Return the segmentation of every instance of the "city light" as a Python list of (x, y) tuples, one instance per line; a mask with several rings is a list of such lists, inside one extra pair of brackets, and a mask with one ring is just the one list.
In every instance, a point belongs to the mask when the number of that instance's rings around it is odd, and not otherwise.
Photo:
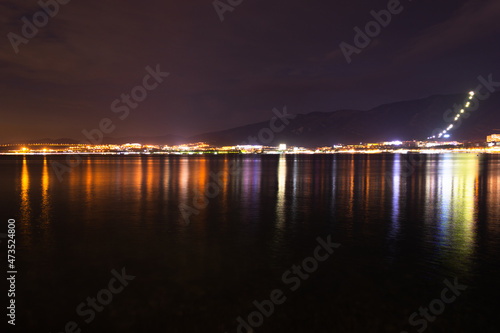
[[(447, 129), (438, 134), (438, 138), (440, 138), (444, 136), (449, 131), (454, 128), (454, 123), (458, 121), (460, 119), (461, 115), (465, 113), (466, 109), (470, 107), (472, 102), (468, 101), (465, 103), (465, 107), (461, 109), (460, 110), (455, 116), (453, 122), (453, 124), (450, 124)], [(475, 94), (474, 90), (469, 92), (469, 98), (467, 99), (471, 100), (474, 98)], [(434, 138), (435, 138), (435, 136), (431, 137), (427, 139)]]

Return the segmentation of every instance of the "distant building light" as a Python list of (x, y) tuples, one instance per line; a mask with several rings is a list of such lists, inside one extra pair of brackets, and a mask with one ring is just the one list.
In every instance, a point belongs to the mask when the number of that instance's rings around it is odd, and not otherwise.
[(253, 149), (254, 150), (259, 150), (263, 148), (263, 146), (261, 145), (239, 145), (235, 147), (238, 149), (251, 150)]
[(279, 146), (279, 150), (283, 151), (286, 150), (287, 150), (287, 145), (285, 144), (280, 144)]
[(500, 142), (500, 134), (493, 134), (487, 137), (487, 142)]
[(389, 142), (384, 142), (384, 145), (393, 145), (398, 146), (403, 144), (403, 142), (399, 141), (393, 141)]

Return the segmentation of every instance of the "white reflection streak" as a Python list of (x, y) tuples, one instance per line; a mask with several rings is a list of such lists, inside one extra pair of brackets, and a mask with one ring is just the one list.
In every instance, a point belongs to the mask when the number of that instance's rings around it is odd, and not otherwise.
[(277, 222), (277, 226), (280, 230), (284, 227), (285, 219), (285, 204), (286, 198), (285, 200), (286, 178), (286, 159), (285, 155), (281, 155), (280, 158), (278, 168), (278, 182), (277, 203), (276, 208)]
[(332, 188), (331, 203), (332, 211), (336, 210), (335, 209), (335, 205), (336, 187), (336, 182), (337, 164), (337, 160), (335, 157), (333, 161), (332, 174)]
[(393, 172), (392, 207), (392, 221), (390, 237), (392, 238), (396, 238), (399, 230), (399, 201), (400, 193), (401, 171), (401, 165), (400, 154), (396, 154), (394, 159)]
[(453, 180), (454, 174), (453, 169), (453, 161), (450, 156), (446, 156), (442, 167), (442, 173), (438, 184), (438, 188), (441, 193), (440, 197), (441, 197), (440, 213), (438, 216), (439, 242), (441, 245), (445, 245), (449, 243), (449, 233), (448, 226), (449, 222), (452, 217), (451, 205), (453, 193)]

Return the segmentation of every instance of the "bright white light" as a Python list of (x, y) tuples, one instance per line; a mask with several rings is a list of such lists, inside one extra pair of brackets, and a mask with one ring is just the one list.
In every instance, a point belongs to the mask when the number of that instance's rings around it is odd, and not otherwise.
[(286, 150), (287, 150), (287, 145), (285, 144), (280, 144), (279, 146), (279, 150), (283, 151)]
[(463, 109), (459, 112), (464, 113), (464, 109)]
[(467, 102), (466, 104), (466, 108), (468, 108), (470, 106), (470, 102)]
[(403, 144), (404, 143), (398, 140), (394, 141), (388, 142), (384, 142), (384, 145), (394, 145), (398, 146)]
[(469, 93), (472, 97), (473, 95), (474, 97), (475, 93), (474, 91), (470, 91)]
[(444, 138), (449, 138), (450, 136), (451, 135), (448, 134), (444, 135)]

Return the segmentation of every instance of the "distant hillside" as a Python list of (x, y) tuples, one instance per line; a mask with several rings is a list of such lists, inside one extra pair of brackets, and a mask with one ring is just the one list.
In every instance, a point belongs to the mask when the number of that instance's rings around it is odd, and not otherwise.
[(165, 135), (163, 136), (148, 137), (146, 136), (136, 136), (113, 138), (109, 137), (105, 137), (103, 141), (104, 144), (115, 144), (132, 143), (136, 143), (156, 145), (175, 145), (185, 143), (187, 142), (186, 138), (178, 136), (172, 135)]
[[(299, 114), (293, 119), (289, 119), (290, 123), (281, 133), (276, 133), (274, 139), (267, 145), (276, 145), (280, 143), (286, 143), (290, 145), (307, 146), (311, 147), (344, 143), (375, 142), (393, 140), (423, 140), (430, 136), (436, 128), (444, 129), (450, 124), (444, 120), (445, 111), (453, 108), (454, 104), (463, 105), (469, 95), (465, 94), (431, 96), (424, 99), (385, 104), (366, 111), (354, 110), (340, 110), (329, 112), (314, 112), (307, 114)], [(217, 145), (234, 145), (246, 142), (249, 137), (257, 137), (262, 129), (270, 128), (269, 121), (251, 124), (245, 126), (193, 136), (188, 138), (173, 135), (155, 136), (157, 137), (135, 136), (115, 138), (105, 137), (102, 143), (109, 144), (134, 143), (172, 145), (193, 142), (204, 141)], [(464, 120), (460, 126), (451, 131), (452, 138), (458, 140), (485, 140), (486, 136), (493, 133), (500, 133), (500, 93), (495, 93), (485, 101), (481, 101), (477, 110), (470, 112), (470, 116)], [(29, 143), (77, 143), (74, 139), (63, 138), (54, 140), (48, 139), (33, 140)], [(454, 117), (448, 114), (448, 120)], [(277, 127), (282, 123), (278, 122)]]
[(70, 138), (61, 138), (57, 139), (45, 138), (41, 138), (43, 139), (30, 140), (27, 142), (25, 143), (30, 144), (74, 144), (78, 143), (78, 141)]
[[(297, 115), (283, 131), (275, 134), (275, 138), (270, 144), (276, 145), (281, 142), (291, 145), (318, 146), (345, 143), (373, 142), (398, 139), (402, 140), (425, 139), (437, 128), (445, 129), (449, 124), (444, 119), (445, 110), (453, 108), (454, 103), (463, 105), (468, 95), (464, 94), (432, 96), (424, 99), (385, 104), (367, 111), (351, 110), (342, 110), (330, 112), (317, 112)], [(488, 100), (481, 102), (477, 111), (470, 112), (470, 117), (464, 121), (458, 129), (452, 132), (452, 139), (463, 140), (484, 140), (486, 136), (500, 129), (500, 93), (495, 93)], [(214, 144), (225, 145), (232, 145), (244, 142), (250, 136), (256, 136), (262, 128), (269, 128), (269, 121), (253, 124), (222, 131), (207, 133), (189, 138), (189, 141), (206, 141)]]

